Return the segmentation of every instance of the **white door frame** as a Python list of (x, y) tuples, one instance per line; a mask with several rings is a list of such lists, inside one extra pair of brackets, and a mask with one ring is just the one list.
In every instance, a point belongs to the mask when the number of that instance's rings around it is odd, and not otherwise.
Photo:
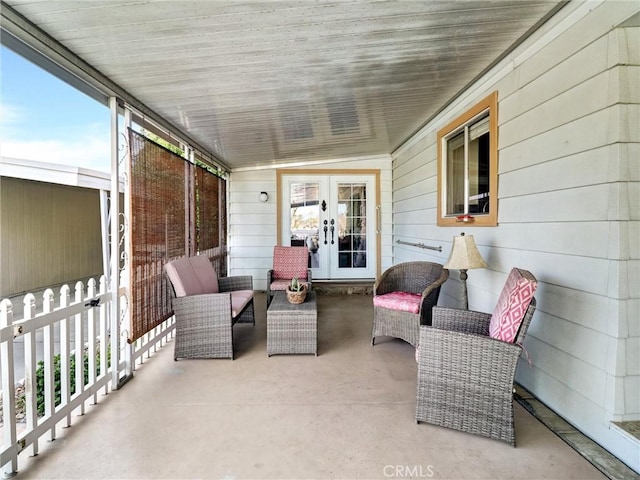
[[(310, 180), (315, 176), (322, 178), (337, 177), (373, 177), (372, 181), (373, 193), (375, 197), (371, 203), (371, 208), (366, 215), (370, 216), (368, 232), (375, 241), (375, 245), (368, 250), (368, 262), (373, 261), (374, 265), (365, 278), (380, 277), (381, 261), (380, 186), (380, 169), (276, 169), (277, 182), (276, 188), (277, 202), (277, 245), (284, 245), (283, 230), (284, 222), (289, 220), (283, 217), (283, 189), (288, 179), (283, 177), (304, 177)], [(340, 279), (334, 275), (330, 279)]]

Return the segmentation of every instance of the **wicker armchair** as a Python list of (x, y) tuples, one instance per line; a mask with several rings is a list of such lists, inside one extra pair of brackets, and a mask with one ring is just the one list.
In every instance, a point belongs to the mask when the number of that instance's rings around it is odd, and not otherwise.
[[(513, 388), (517, 362), (522, 350), (521, 346), (535, 310), (536, 301), (533, 297), (536, 282), (529, 298), (516, 300), (519, 314), (513, 316), (519, 323), (515, 323), (511, 333), (512, 341), (506, 341), (496, 338), (491, 321), (498, 313), (495, 309), (493, 314), (452, 308), (434, 307), (432, 325), (420, 328), (420, 344), (417, 350), (418, 372), (416, 411), (416, 421), (429, 423), (500, 440), (515, 446), (515, 436), (513, 410)], [(535, 282), (533, 275), (523, 270), (518, 271)], [(506, 285), (501, 298), (509, 295)]]
[(308, 289), (311, 290), (312, 286), (312, 276), (311, 271), (308, 267), (309, 257), (309, 251), (307, 247), (275, 246), (273, 256), (273, 268), (267, 272), (267, 306), (269, 306), (276, 291), (284, 291), (294, 277), (303, 282), (307, 283)]
[(176, 328), (174, 350), (174, 360), (181, 358), (234, 358), (233, 343), (233, 325), (238, 322), (255, 324), (253, 301), (252, 276), (217, 277), (215, 270), (205, 255), (192, 257), (185, 257), (166, 263), (165, 270), (173, 287), (174, 296), (172, 304), (176, 320)]
[(414, 346), (418, 344), (420, 324), (431, 325), (431, 310), (437, 303), (441, 287), (448, 277), (449, 271), (439, 264), (435, 263), (417, 261), (419, 262), (408, 262), (395, 265), (386, 270), (376, 282), (373, 291), (374, 315), (371, 344), (374, 345), (376, 336), (388, 336), (402, 339)]

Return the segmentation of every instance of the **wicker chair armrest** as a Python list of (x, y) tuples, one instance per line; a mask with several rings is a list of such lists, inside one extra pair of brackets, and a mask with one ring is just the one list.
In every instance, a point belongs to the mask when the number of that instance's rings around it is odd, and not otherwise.
[(373, 289), (373, 295), (381, 295), (392, 292), (398, 290), (398, 287), (392, 277), (390, 277), (391, 269), (387, 269), (381, 276), (380, 278), (375, 281)]
[[(476, 388), (480, 385), (492, 394), (498, 384), (503, 381), (512, 382), (518, 359), (522, 350), (520, 346), (488, 337), (444, 330), (426, 326), (420, 326), (420, 351), (418, 361), (419, 375), (426, 374), (436, 375), (461, 380), (452, 382), (460, 389), (471, 388)], [(464, 396), (464, 392), (459, 392), (460, 396)]]
[(384, 295), (385, 293), (389, 293), (394, 292), (400, 289), (400, 286), (385, 272), (373, 285), (373, 295)]
[(383, 293), (379, 293), (380, 281), (380, 279), (379, 279), (375, 281), (373, 287), (373, 294), (374, 296), (382, 294)]
[(216, 322), (231, 323), (231, 293), (217, 293), (215, 294), (209, 294), (193, 295), (181, 297), (174, 297), (172, 300), (172, 305), (176, 315), (182, 314), (203, 319), (208, 319), (207, 322)]
[[(444, 283), (445, 283), (449, 276), (449, 270), (443, 268), (442, 273), (438, 279), (428, 285), (422, 293), (423, 299), (428, 296), (433, 292), (439, 290)], [(436, 300), (437, 302), (437, 297)]]
[(432, 308), (437, 305), (441, 287), (448, 278), (450, 272), (446, 269), (443, 269), (439, 278), (428, 285), (421, 294), (420, 313), (420, 323), (423, 325), (432, 325)]
[(253, 290), (253, 285), (252, 276), (241, 276), (221, 277), (218, 279), (219, 283), (219, 288), (220, 292), (227, 292), (241, 290)]
[(487, 336), (489, 331), (489, 326), (491, 314), (469, 310), (435, 306), (432, 310), (432, 326), (439, 329)]

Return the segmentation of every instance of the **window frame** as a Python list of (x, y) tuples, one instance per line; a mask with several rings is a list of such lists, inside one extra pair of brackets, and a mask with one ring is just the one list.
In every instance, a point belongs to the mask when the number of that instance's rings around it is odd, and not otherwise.
[[(498, 186), (498, 92), (495, 91), (442, 128), (437, 133), (437, 164), (438, 168), (437, 221), (437, 226), (460, 226), (462, 222), (467, 226), (497, 226)], [(446, 144), (447, 138), (458, 132), (481, 116), (484, 112), (488, 112), (489, 118), (489, 213), (468, 215), (462, 221), (459, 215), (446, 215), (445, 208), (447, 201), (445, 197), (447, 181), (446, 174)], [(464, 183), (469, 183), (467, 178)]]

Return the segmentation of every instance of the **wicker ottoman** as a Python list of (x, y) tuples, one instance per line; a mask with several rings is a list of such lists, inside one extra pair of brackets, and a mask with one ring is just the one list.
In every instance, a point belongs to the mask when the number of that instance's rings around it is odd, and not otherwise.
[(267, 352), (268, 356), (276, 354), (312, 354), (317, 355), (317, 308), (315, 292), (309, 291), (303, 304), (289, 304), (285, 291), (277, 291), (267, 311)]

